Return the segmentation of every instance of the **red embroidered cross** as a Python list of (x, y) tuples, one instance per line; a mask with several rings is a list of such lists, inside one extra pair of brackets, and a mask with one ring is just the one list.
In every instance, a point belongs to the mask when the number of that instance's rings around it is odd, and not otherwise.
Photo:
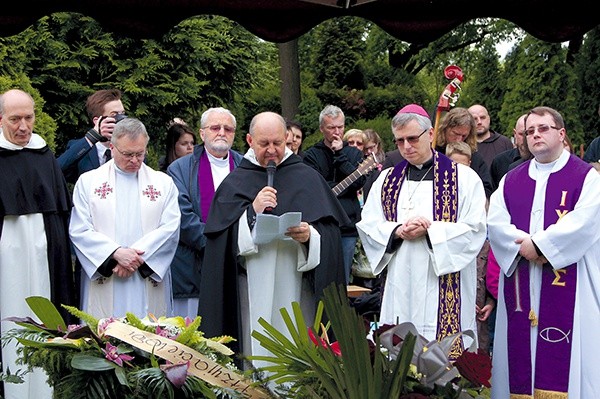
[(147, 196), (150, 200), (151, 201), (156, 201), (156, 198), (160, 196), (162, 196), (161, 195), (160, 191), (155, 190), (153, 186), (154, 185), (148, 185), (147, 189), (142, 192), (143, 195)]
[(113, 192), (113, 188), (109, 186), (107, 182), (103, 182), (101, 187), (94, 190), (94, 194), (98, 195), (102, 199), (106, 199), (107, 195), (108, 194)]

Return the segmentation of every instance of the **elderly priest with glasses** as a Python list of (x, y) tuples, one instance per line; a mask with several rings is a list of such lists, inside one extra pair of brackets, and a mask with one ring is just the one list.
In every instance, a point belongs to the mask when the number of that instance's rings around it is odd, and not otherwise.
[(153, 170), (143, 163), (149, 138), (145, 126), (136, 118), (127, 118), (116, 124), (111, 140), (112, 160), (98, 168), (81, 175), (75, 186), (73, 197), (73, 208), (69, 230), (76, 254), (82, 266), (81, 280), (82, 290), (81, 295), (82, 309), (98, 318), (125, 316), (126, 311), (140, 317), (144, 317), (151, 313), (157, 316), (170, 315), (172, 303), (170, 267), (179, 239), (180, 213), (177, 199), (178, 191), (172, 179), (164, 173)]
[[(454, 162), (441, 153), (432, 149), (433, 129), (429, 115), (420, 105), (410, 104), (401, 109), (393, 119), (391, 125), (397, 147), (404, 160), (394, 167), (384, 170), (373, 184), (357, 228), (372, 270), (377, 275), (387, 270), (380, 317), (382, 323), (412, 322), (420, 333), (429, 340), (439, 339), (468, 329), (476, 333), (476, 258), (486, 238), (486, 198), (481, 179), (470, 167)], [(464, 342), (457, 340), (450, 353), (451, 360), (457, 358), (471, 341), (467, 337)]]

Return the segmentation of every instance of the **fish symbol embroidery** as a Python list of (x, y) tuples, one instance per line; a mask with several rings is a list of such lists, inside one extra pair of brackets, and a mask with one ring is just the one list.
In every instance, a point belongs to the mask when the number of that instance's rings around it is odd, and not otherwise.
[(546, 341), (552, 343), (560, 342), (564, 340), (569, 341), (569, 336), (572, 332), (570, 330), (566, 333), (560, 329), (555, 327), (548, 327), (539, 332), (540, 337)]

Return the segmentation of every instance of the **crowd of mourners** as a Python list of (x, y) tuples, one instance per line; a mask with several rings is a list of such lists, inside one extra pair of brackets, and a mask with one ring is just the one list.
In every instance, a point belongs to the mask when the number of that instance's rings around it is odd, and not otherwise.
[[(600, 398), (600, 368), (596, 367), (595, 333), (600, 330), (600, 269), (600, 176), (596, 170), (600, 160), (600, 139), (593, 140), (582, 159), (574, 153), (561, 112), (543, 105), (525, 111), (515, 122), (512, 137), (492, 130), (488, 110), (480, 104), (449, 109), (436, 129), (428, 112), (419, 104), (404, 104), (389, 122), (396, 150), (385, 151), (381, 134), (372, 129), (347, 129), (343, 110), (328, 104), (319, 114), (320, 141), (305, 149), (303, 125), (270, 111), (253, 116), (245, 139), (249, 149), (243, 154), (231, 148), (238, 128), (235, 115), (224, 107), (209, 108), (202, 114), (198, 133), (178, 117), (168, 125), (165, 152), (156, 171), (145, 162), (149, 136), (143, 121), (126, 114), (119, 89), (98, 90), (85, 102), (91, 128), (80, 138), (71, 141), (58, 157), (35, 131), (34, 101), (30, 94), (17, 88), (0, 94), (0, 318), (33, 316), (24, 299), (31, 296), (49, 297), (69, 323), (78, 323), (59, 304), (73, 305), (97, 318), (156, 315), (202, 317), (201, 329), (208, 336), (231, 335), (244, 368), (266, 366), (268, 362), (246, 359), (270, 353), (250, 337), (262, 318), (282, 332), (287, 331), (279, 311), (298, 301), (306, 320), (312, 321), (324, 289), (331, 284), (364, 286), (371, 291), (350, 300), (359, 313), (379, 323), (411, 322), (428, 341), (439, 340), (462, 331), (473, 330), (480, 350), (492, 356), (492, 398)], [(52, 392), (41, 369), (26, 374), (24, 384), (4, 384), (4, 398), (51, 398)], [(17, 370), (17, 342), (3, 343), (1, 361), (4, 372)], [(263, 227), (279, 217), (300, 213), (300, 219), (281, 235)], [(458, 358), (471, 343), (466, 335), (450, 354), (450, 360)], [(4, 336), (15, 324), (3, 319), (1, 332)]]

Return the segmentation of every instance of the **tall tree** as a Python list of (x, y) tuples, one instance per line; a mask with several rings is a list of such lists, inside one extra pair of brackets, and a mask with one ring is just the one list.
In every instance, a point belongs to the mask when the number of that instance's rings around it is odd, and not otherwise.
[(566, 49), (559, 43), (547, 43), (527, 35), (514, 51), (509, 54), (506, 61), (507, 90), (500, 114), (501, 120), (514, 123), (519, 116), (536, 106), (545, 105), (559, 110), (565, 119), (568, 134), (574, 145), (578, 146), (583, 140), (582, 128), (576, 104), (575, 85), (575, 76), (572, 67), (565, 62), (566, 56)]
[(491, 123), (490, 128), (504, 135), (508, 130), (509, 126), (503, 125), (498, 115), (502, 106), (505, 90), (506, 89), (500, 66), (499, 57), (494, 44), (490, 41), (485, 41), (478, 49), (478, 56), (472, 68), (468, 72), (462, 95), (462, 103), (466, 108), (476, 103), (486, 107), (490, 116)]
[(314, 29), (314, 41), (310, 68), (314, 71), (316, 85), (320, 86), (324, 85), (339, 88), (360, 89), (364, 87), (363, 75), (360, 66), (360, 62), (365, 46), (363, 38), (365, 34), (365, 21), (355, 17), (342, 17), (325, 21)]
[(577, 59), (576, 65), (578, 105), (579, 110), (584, 133), (584, 144), (587, 145), (596, 137), (600, 136), (600, 114), (599, 116), (600, 105), (600, 27), (597, 27), (587, 34)]

